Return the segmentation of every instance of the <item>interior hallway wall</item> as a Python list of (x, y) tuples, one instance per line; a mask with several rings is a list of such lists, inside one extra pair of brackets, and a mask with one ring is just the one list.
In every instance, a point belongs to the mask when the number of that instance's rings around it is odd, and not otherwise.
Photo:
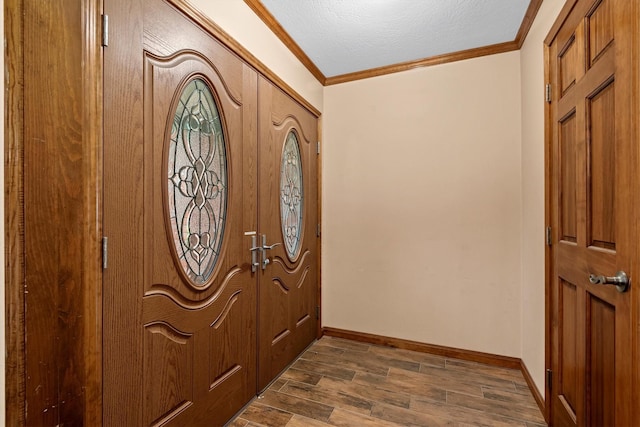
[(520, 53), (511, 52), (326, 87), (324, 97), (323, 136), (323, 326), (327, 326), (503, 355), (520, 357), (521, 351), (521, 112)]
[(522, 204), (523, 208), (522, 225), (522, 358), (531, 374), (540, 393), (544, 396), (545, 344), (545, 252), (544, 185), (544, 57), (543, 45), (544, 39), (564, 4), (564, 0), (544, 0), (521, 51), (522, 88)]

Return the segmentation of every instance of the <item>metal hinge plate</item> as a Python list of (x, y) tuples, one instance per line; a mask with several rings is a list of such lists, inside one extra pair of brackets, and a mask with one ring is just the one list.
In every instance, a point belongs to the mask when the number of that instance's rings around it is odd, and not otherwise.
[(551, 227), (547, 227), (546, 230), (546, 242), (547, 246), (552, 246), (552, 231)]
[(108, 265), (108, 238), (103, 236), (102, 241), (102, 267), (103, 269), (107, 269)]
[(319, 237), (320, 237), (321, 233), (321, 226), (318, 222), (316, 229), (316, 236)]
[(320, 306), (316, 306), (316, 319), (319, 319), (320, 315)]
[(551, 96), (552, 94), (551, 89), (552, 91), (551, 84), (546, 84), (545, 89), (545, 98), (547, 103), (551, 103), (552, 99)]
[(320, 152), (320, 143), (321, 142), (317, 141), (317, 153), (319, 156)]
[(108, 15), (104, 14), (102, 16), (102, 46), (104, 47), (108, 46), (109, 42), (109, 32), (108, 19)]
[(553, 378), (551, 369), (547, 369), (546, 372), (546, 377), (547, 385), (549, 390), (552, 390), (552, 380)]

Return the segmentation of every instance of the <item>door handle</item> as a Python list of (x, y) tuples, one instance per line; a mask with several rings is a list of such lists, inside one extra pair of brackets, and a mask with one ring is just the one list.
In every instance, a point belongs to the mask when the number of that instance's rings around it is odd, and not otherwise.
[(270, 263), (270, 259), (267, 256), (265, 251), (270, 250), (279, 245), (281, 245), (281, 243), (275, 243), (271, 245), (267, 245), (266, 240), (266, 236), (264, 233), (262, 236), (262, 244), (261, 248), (263, 256), (262, 265), (262, 269), (265, 270), (267, 265)]
[(617, 271), (614, 277), (609, 277), (602, 275), (598, 275), (590, 274), (589, 279), (590, 283), (594, 284), (609, 285), (615, 285), (616, 289), (621, 293), (625, 292), (629, 289), (630, 283), (630, 279), (624, 271)]
[(251, 236), (251, 245), (250, 249), (251, 257), (251, 271), (252, 273), (257, 271), (257, 267), (261, 264), (258, 261), (258, 252), (263, 250), (260, 246), (257, 246), (257, 234), (255, 231), (243, 233), (247, 236)]

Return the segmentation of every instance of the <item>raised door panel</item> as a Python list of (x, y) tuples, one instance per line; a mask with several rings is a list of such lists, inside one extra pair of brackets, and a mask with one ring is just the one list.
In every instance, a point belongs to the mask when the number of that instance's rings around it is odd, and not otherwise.
[(615, 81), (608, 82), (587, 100), (587, 125), (589, 130), (588, 145), (589, 168), (588, 219), (588, 245), (612, 250), (616, 249), (615, 238), (614, 205), (615, 187), (615, 144), (611, 142), (615, 140)]
[(317, 222), (317, 118), (310, 113), (265, 79), (259, 80), (259, 228), (268, 245), (277, 244), (273, 248), (263, 251), (268, 262), (261, 271), (259, 293), (259, 370), (258, 389), (262, 389), (306, 347), (315, 339), (317, 328), (316, 310), (318, 285), (317, 248), (316, 226)]

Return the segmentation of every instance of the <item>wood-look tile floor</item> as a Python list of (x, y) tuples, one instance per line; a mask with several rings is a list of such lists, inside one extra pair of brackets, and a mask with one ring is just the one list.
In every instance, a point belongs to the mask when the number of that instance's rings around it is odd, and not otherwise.
[(325, 336), (306, 351), (258, 398), (227, 425), (231, 427), (265, 427), (390, 426), (516, 426), (535, 427), (546, 426), (544, 419), (520, 371), (502, 368), (422, 353), (367, 344)]

